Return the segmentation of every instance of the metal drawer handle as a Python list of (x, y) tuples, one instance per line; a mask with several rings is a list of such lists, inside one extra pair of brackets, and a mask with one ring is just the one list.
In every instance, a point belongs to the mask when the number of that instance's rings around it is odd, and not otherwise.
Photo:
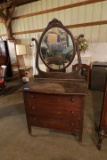
[(74, 123), (70, 123), (70, 126), (73, 127), (74, 125)]
[(70, 113), (74, 115), (76, 113), (74, 111), (70, 111), (72, 112)]
[(36, 109), (35, 108), (35, 106), (32, 106), (32, 110)]
[(73, 102), (75, 102), (75, 99), (73, 98), (70, 100)]
[(33, 119), (35, 122), (36, 118), (36, 117), (34, 117)]
[(30, 95), (31, 98), (34, 98), (34, 95)]

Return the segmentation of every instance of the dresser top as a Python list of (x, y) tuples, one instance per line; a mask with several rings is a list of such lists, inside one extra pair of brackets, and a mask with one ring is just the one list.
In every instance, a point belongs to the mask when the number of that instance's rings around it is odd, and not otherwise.
[(54, 79), (50, 79), (38, 78), (28, 83), (24, 86), (23, 91), (27, 91), (40, 93), (53, 94), (70, 94), (81, 95), (85, 95), (87, 94), (87, 90), (85, 81), (83, 80), (67, 80), (59, 79), (61, 80)]

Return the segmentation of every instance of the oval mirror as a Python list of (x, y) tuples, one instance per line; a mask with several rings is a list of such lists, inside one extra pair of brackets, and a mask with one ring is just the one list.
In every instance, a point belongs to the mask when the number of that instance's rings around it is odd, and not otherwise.
[(73, 61), (75, 54), (75, 49), (74, 44), (72, 38), (72, 37), (65, 29), (58, 27), (53, 27), (49, 29), (45, 32), (41, 40), (40, 49), (40, 55), (43, 61), (47, 67), (53, 70), (61, 70), (65, 68)]

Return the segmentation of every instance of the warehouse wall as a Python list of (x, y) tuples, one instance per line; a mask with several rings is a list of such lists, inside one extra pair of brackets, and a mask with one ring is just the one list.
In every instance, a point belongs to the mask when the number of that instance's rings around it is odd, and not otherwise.
[[(31, 38), (34, 37), (39, 38), (41, 33), (40, 31), (46, 27), (48, 22), (54, 18), (61, 20), (63, 24), (69, 27), (69, 28), (75, 37), (76, 36), (82, 33), (84, 34), (89, 44), (89, 45), (95, 43), (95, 44), (99, 43), (101, 44), (102, 43), (106, 44), (107, 42), (107, 23), (104, 22), (107, 20), (107, 1), (103, 1), (89, 4), (85, 5), (79, 5), (65, 9), (60, 9), (61, 6), (65, 6), (70, 4), (74, 4), (85, 1), (83, 0), (41, 0), (36, 2), (35, 2), (24, 5), (17, 7), (16, 8), (13, 15), (12, 24), (12, 29), (13, 35), (17, 41), (19, 43), (26, 44), (27, 46), (27, 50), (29, 54), (29, 55), (25, 58), (30, 59), (26, 62), (30, 65), (32, 65), (32, 58), (34, 58), (34, 49), (29, 48), (29, 46), (31, 42)], [(1, 22), (0, 25), (0, 33), (2, 37), (6, 38), (6, 31), (5, 27)], [(53, 11), (52, 8), (56, 8), (59, 7), (59, 10)], [(98, 22), (92, 26), (92, 25), (88, 24), (94, 22)], [(104, 53), (106, 51), (102, 51), (104, 56), (104, 60), (106, 55), (106, 53)], [(85, 24), (82, 27), (78, 24)], [(73, 27), (73, 25), (78, 27)]]

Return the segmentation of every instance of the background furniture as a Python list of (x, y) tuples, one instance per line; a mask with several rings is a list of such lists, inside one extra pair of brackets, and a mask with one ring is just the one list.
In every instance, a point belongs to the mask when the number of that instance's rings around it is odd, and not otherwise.
[(102, 108), (101, 118), (100, 122), (99, 131), (98, 136), (99, 134), (99, 140), (98, 145), (97, 145), (99, 150), (101, 150), (102, 144), (102, 142), (103, 138), (107, 138), (107, 80), (106, 78), (106, 83), (104, 96)]
[[(25, 106), (27, 120), (28, 130), (30, 135), (31, 133), (31, 127), (33, 126), (59, 130), (69, 132), (74, 134), (78, 134), (80, 142), (81, 140), (82, 142), (83, 125), (84, 113), (84, 103), (87, 87), (86, 89), (86, 84), (84, 78), (79, 75), (79, 71), (81, 66), (81, 60), (79, 52), (77, 47), (78, 60), (79, 58), (78, 66), (78, 70), (74, 72), (70, 73), (67, 73), (63, 72), (72, 62), (75, 56), (76, 50), (75, 46), (78, 46), (78, 40), (80, 36), (78, 38), (76, 42), (71, 32), (66, 28), (65, 28), (61, 22), (56, 19), (53, 19), (48, 25), (44, 32), (42, 34), (40, 38), (39, 45), (35, 39), (35, 43), (39, 46), (37, 47), (38, 49), (36, 55), (36, 67), (39, 75), (35, 75), (34, 80), (26, 84), (23, 89), (23, 94)], [(59, 28), (63, 31), (70, 36), (70, 40), (69, 44), (71, 45), (73, 49), (70, 54), (68, 63), (63, 66), (60, 69), (54, 65), (51, 66), (51, 65), (47, 63), (46, 59), (42, 56), (41, 49), (41, 45), (43, 42), (47, 33), (52, 27)], [(47, 68), (51, 69), (51, 72), (45, 72), (39, 69), (39, 59), (40, 57), (43, 62)], [(53, 64), (55, 63), (53, 60)]]
[(105, 86), (107, 71), (107, 62), (94, 62), (92, 66), (91, 73), (90, 85), (90, 89), (92, 89), (98, 91), (104, 91), (105, 90)]
[(19, 66), (18, 58), (16, 52), (16, 44), (15, 39), (8, 39), (7, 42), (8, 48), (10, 59), (12, 71), (12, 77), (15, 78), (19, 78), (20, 77)]
[[(90, 66), (85, 64), (81, 64), (81, 68), (80, 72), (81, 76), (84, 76), (86, 81), (87, 87), (88, 88), (89, 87), (90, 73)], [(72, 71), (76, 71), (78, 64), (74, 64), (76, 65), (72, 65)]]
[(19, 69), (21, 77), (22, 77), (26, 75), (26, 72), (30, 71), (32, 67), (30, 66), (26, 66), (25, 59), (24, 55), (25, 56), (27, 54), (26, 50), (26, 46), (21, 44), (16, 44), (16, 53), (20, 62), (19, 65)]
[(0, 70), (0, 90), (4, 87), (5, 83), (6, 72), (6, 68), (8, 68), (4, 65), (1, 65)]
[(12, 77), (12, 73), (10, 61), (9, 53), (7, 43), (7, 41), (0, 40), (0, 67), (2, 65), (6, 65), (7, 67), (6, 72), (6, 76), (7, 78)]

